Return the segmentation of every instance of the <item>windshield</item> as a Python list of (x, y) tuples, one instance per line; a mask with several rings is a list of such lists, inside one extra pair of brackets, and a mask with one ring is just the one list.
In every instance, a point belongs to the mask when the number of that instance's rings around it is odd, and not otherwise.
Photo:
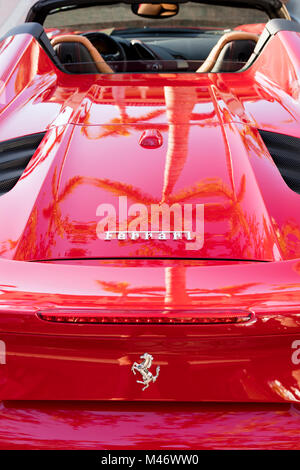
[(204, 5), (196, 3), (180, 4), (179, 14), (170, 18), (155, 19), (140, 17), (133, 13), (130, 5), (117, 4), (109, 6), (105, 5), (94, 7), (71, 9), (65, 11), (58, 9), (47, 16), (44, 27), (49, 29), (53, 28), (75, 30), (107, 29), (114, 28), (120, 29), (154, 27), (158, 28), (175, 27), (206, 27), (219, 29), (232, 28), (242, 24), (257, 23), (264, 23), (268, 21), (268, 17), (264, 12), (252, 9), (211, 5)]

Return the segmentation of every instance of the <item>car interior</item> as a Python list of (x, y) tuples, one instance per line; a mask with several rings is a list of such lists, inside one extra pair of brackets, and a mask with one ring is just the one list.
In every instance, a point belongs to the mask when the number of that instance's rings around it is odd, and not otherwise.
[[(266, 12), (255, 8), (238, 8), (198, 2), (189, 2), (181, 4), (154, 4), (148, 3), (120, 4), (91, 6), (79, 4), (73, 5), (70, 1), (70, 5), (54, 9), (41, 16), (29, 17), (28, 21), (36, 21), (43, 26), (54, 50), (56, 61), (64, 72), (73, 74), (148, 73), (184, 72), (209, 73), (240, 72), (246, 70), (256, 58), (254, 52), (262, 30), (270, 18)], [(286, 20), (291, 20), (285, 8), (281, 15)]]
[[(259, 38), (257, 34), (240, 31), (231, 31), (218, 36), (209, 37), (210, 34), (193, 42), (194, 54), (189, 47), (189, 54), (185, 50), (185, 42), (190, 41), (190, 37), (182, 39), (168, 37), (161, 41), (148, 39), (148, 40), (133, 39), (125, 43), (117, 37), (108, 36), (101, 32), (84, 33), (84, 35), (63, 35), (55, 37), (51, 42), (61, 63), (65, 69), (72, 73), (104, 73), (127, 72), (176, 72), (180, 71), (204, 73), (211, 72), (235, 72), (245, 67), (253, 52)], [(109, 53), (104, 55), (103, 50)]]

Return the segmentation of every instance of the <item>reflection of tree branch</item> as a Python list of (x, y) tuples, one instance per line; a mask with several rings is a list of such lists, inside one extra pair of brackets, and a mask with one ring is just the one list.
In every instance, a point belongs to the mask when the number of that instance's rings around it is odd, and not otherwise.
[[(88, 123), (82, 128), (82, 132), (88, 139), (95, 140), (107, 137), (120, 135), (125, 136), (129, 136), (132, 130), (136, 130), (140, 131), (143, 130), (146, 122), (159, 116), (165, 113), (165, 110), (158, 109), (154, 111), (150, 112), (143, 116), (135, 117), (131, 117), (127, 115), (112, 119), (109, 124), (105, 124), (101, 126), (89, 126)], [(162, 124), (163, 129), (166, 130), (167, 126)], [(94, 131), (96, 127), (97, 132)]]
[(181, 305), (187, 303), (189, 295), (196, 296), (194, 295), (212, 294), (228, 296), (232, 297), (232, 296), (243, 293), (253, 287), (258, 285), (258, 283), (246, 283), (238, 285), (225, 286), (221, 288), (207, 289), (200, 288), (190, 289), (186, 287), (186, 271), (187, 267), (181, 266), (176, 267), (169, 267), (165, 268), (165, 283), (166, 287), (154, 286), (130, 287), (130, 283), (126, 282), (102, 281), (98, 280), (97, 282), (104, 291), (119, 294), (123, 297), (135, 294), (143, 294), (153, 296), (160, 296), (164, 293), (166, 303)]

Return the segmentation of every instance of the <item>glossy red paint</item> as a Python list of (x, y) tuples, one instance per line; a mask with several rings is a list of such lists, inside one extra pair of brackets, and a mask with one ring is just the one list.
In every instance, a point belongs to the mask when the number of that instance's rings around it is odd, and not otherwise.
[[(69, 446), (151, 448), (144, 419), (173, 434), (179, 444), (188, 448), (204, 447), (281, 447), (298, 448), (296, 425), (298, 414), (288, 403), (300, 401), (300, 367), (292, 358), (300, 338), (299, 312), (300, 304), (300, 233), (299, 196), (286, 186), (261, 139), (257, 128), (299, 137), (299, 62), (300, 34), (282, 31), (269, 41), (261, 55), (247, 71), (233, 74), (105, 75), (71, 76), (58, 70), (33, 38), (25, 35), (8, 38), (0, 44), (0, 64), (6, 89), (1, 89), (0, 140), (43, 131), (48, 133), (16, 186), (0, 199), (0, 217), (5, 221), (0, 232), (0, 269), (0, 341), (4, 341), (6, 363), (0, 363), (0, 400), (93, 400), (154, 401), (153, 408), (139, 412), (138, 404), (104, 412), (100, 405), (78, 405), (78, 424), (74, 426), (72, 405), (33, 405), (28, 412), (23, 404), (2, 405), (3, 422), (0, 426), (0, 447), (49, 447), (66, 445), (62, 438), (59, 445), (50, 424), (53, 416), (63, 419)], [(125, 196), (132, 202), (143, 204), (185, 202), (205, 204), (204, 246), (198, 253), (188, 252), (181, 242), (143, 243), (103, 242), (96, 237), (97, 207), (100, 202), (115, 204), (118, 196)], [(210, 312), (247, 311), (255, 317), (254, 321), (239, 325), (164, 326), (51, 324), (40, 320), (38, 311), (60, 308), (109, 310), (111, 316), (125, 316), (135, 308), (141, 316), (158, 314), (168, 317), (175, 311), (191, 310), (198, 318)], [(159, 364), (161, 368), (159, 380), (143, 393), (131, 372), (130, 367), (146, 350), (154, 356), (154, 367)], [(86, 420), (95, 419), (98, 432), (106, 436), (105, 415), (113, 428), (119, 415), (132, 420), (137, 427), (129, 433), (122, 424), (117, 434), (96, 440), (92, 438)], [(164, 144), (156, 150), (142, 149), (138, 140), (146, 130), (160, 131)], [(249, 419), (255, 419), (259, 426), (242, 444), (238, 441), (237, 422), (242, 423), (242, 434), (249, 431)], [(151, 435), (154, 447), (169, 446), (158, 430)], [(208, 402), (252, 402), (252, 406), (196, 404)], [(28, 415), (25, 435), (23, 442), (17, 420)], [(172, 409), (169, 401), (189, 401), (195, 404)], [(166, 424), (179, 416), (182, 425), (175, 428)], [(41, 419), (44, 423), (44, 437), (37, 438)], [(8, 422), (12, 423), (12, 434), (2, 432)], [(282, 422), (286, 431), (284, 437), (277, 437)], [(266, 425), (270, 431), (266, 438), (260, 438)]]
[[(293, 347), (300, 341), (299, 308), (299, 261), (263, 263), (258, 271), (256, 263), (233, 266), (197, 266), (197, 262), (179, 261), (152, 261), (148, 267), (147, 262), (108, 261), (97, 267), (69, 266), (44, 263), (28, 263), (2, 260), (0, 339), (6, 343), (7, 363), (1, 367), (2, 380), (1, 399), (28, 400), (48, 399), (179, 401), (300, 402), (300, 384), (299, 367), (293, 359), (298, 350)], [(61, 308), (93, 312), (105, 309), (107, 315), (125, 317), (135, 311), (142, 317), (160, 314), (171, 317), (174, 311), (193, 311), (193, 315), (201, 317), (217, 311), (252, 312), (255, 320), (240, 324), (208, 325), (90, 325), (49, 323), (38, 318), (38, 312)], [(161, 365), (161, 378), (144, 393), (131, 374), (131, 364), (149, 349), (154, 357), (154, 365)], [(178, 369), (181, 379), (178, 383)]]
[[(297, 58), (293, 52), (299, 45), (300, 39), (297, 33), (286, 32), (277, 34), (266, 47), (264, 52), (247, 72), (233, 74), (197, 74), (157, 75), (70, 76), (58, 71), (33, 39), (20, 36), (4, 41), (3, 49), (9, 40), (18, 52), (22, 44), (25, 51), (16, 61), (15, 72), (7, 80), (6, 105), (1, 115), (1, 139), (23, 134), (26, 122), (25, 134), (48, 129), (47, 137), (17, 185), (0, 200), (0, 214), (10, 220), (8, 213), (19, 212), (20, 196), (24, 202), (20, 216), (1, 229), (1, 256), (22, 260), (108, 257), (184, 257), (263, 260), (270, 261), (300, 257), (299, 215), (297, 209), (298, 196), (286, 186), (258, 134), (257, 128), (299, 136), (297, 81)], [(122, 242), (115, 240), (107, 243), (97, 239), (96, 226), (100, 219), (96, 215), (97, 206), (105, 201), (117, 207), (119, 196), (127, 196), (129, 204), (142, 203), (148, 206), (159, 202), (205, 204), (205, 246), (198, 252), (187, 252), (181, 241), (154, 242)], [(143, 149), (137, 144), (143, 132), (150, 129), (163, 133), (164, 145), (156, 150)], [(28, 64), (28, 56), (35, 57), (30, 86), (23, 90), (23, 64)], [(277, 74), (278, 61), (272, 61), (275, 51), (281, 63)], [(144, 90), (151, 81), (151, 86), (144, 97)], [(123, 98), (115, 91), (121, 88)], [(199, 176), (194, 170), (195, 164), (199, 170)], [(280, 70), (290, 71), (281, 75)]]
[(109, 450), (124, 449), (133, 450), (172, 449), (176, 450), (201, 449), (262, 449), (299, 450), (299, 410), (296, 405), (188, 404), (189, 403), (172, 404), (168, 403), (160, 404), (102, 403), (58, 402), (4, 402), (0, 409), (0, 449), (78, 449)]

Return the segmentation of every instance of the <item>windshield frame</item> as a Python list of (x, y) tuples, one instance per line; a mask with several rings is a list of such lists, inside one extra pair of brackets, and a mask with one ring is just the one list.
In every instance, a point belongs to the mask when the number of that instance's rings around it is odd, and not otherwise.
[[(51, 10), (69, 6), (79, 6), (108, 5), (118, 3), (120, 3), (119, 0), (109, 0), (111, 1), (103, 0), (40, 0), (35, 2), (28, 13), (26, 21), (36, 21), (42, 24)], [(282, 17), (282, 11), (283, 5), (282, 0), (191, 0), (196, 3), (232, 6), (238, 8), (251, 8), (265, 11), (269, 16), (271, 18)], [(170, 2), (175, 4), (186, 3), (187, 0), (170, 0)], [(138, 3), (137, 0), (122, 0), (122, 3), (129, 4)], [(161, 0), (147, 0), (143, 3), (161, 3)]]
[(187, 3), (181, 4), (178, 14), (172, 17), (166, 17), (162, 19), (141, 17), (132, 13), (130, 5), (120, 2), (109, 6), (105, 5), (74, 8), (63, 10), (55, 10), (46, 17), (44, 24), (44, 28), (48, 35), (56, 34), (81, 34), (93, 31), (102, 31), (109, 35), (120, 33), (124, 38), (128, 32), (139, 36), (153, 34), (161, 37), (168, 35), (173, 31), (178, 34), (178, 32), (197, 32), (210, 30), (221, 31), (233, 30), (243, 25), (251, 24), (255, 25), (266, 24), (269, 20), (268, 15), (261, 10), (245, 8), (241, 10), (234, 7), (210, 5), (204, 5), (199, 2), (188, 1)]

